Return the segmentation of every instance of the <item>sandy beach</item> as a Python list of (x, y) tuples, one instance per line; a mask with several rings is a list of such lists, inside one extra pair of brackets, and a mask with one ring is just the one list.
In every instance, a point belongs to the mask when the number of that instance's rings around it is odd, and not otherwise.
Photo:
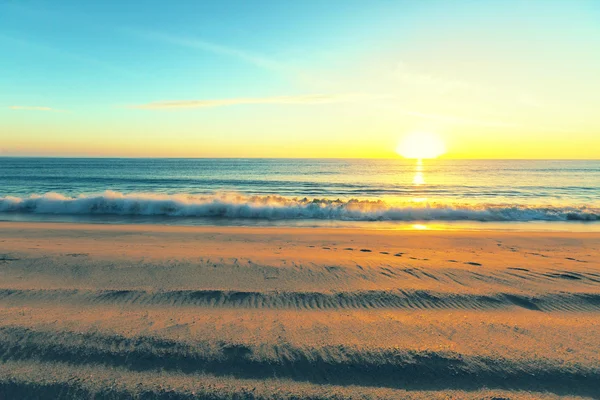
[(380, 231), (363, 229), (195, 227), (144, 225), (103, 225), (0, 222), (0, 394), (7, 398), (54, 394), (56, 398), (90, 397), (123, 398), (294, 398), (595, 398), (600, 397), (600, 233), (469, 231)]

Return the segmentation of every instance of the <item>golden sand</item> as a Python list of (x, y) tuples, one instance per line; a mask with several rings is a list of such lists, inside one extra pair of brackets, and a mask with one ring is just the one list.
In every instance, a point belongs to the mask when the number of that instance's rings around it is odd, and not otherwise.
[(563, 396), (600, 397), (600, 233), (465, 231), (379, 231), (360, 229), (192, 227), (34, 223), (0, 223), (0, 394), (14, 398), (37, 393), (55, 393), (57, 398), (145, 396), (163, 398), (414, 398), (554, 398)]

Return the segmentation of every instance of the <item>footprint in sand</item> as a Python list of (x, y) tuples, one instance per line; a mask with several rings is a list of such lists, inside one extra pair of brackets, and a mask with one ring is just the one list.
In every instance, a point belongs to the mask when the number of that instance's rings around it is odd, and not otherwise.
[(372, 250), (368, 249), (360, 249), (361, 252), (372, 252)]
[(382, 251), (384, 252), (380, 252), (380, 254), (383, 254), (386, 255), (390, 253), (388, 252)]
[(405, 254), (400, 252), (393, 255), (397, 257), (402, 257), (403, 254)]
[(348, 251), (352, 251), (355, 249), (351, 248), (344, 248), (344, 250)]
[(482, 266), (482, 264), (481, 263), (473, 262), (465, 262), (465, 264), (476, 266)]

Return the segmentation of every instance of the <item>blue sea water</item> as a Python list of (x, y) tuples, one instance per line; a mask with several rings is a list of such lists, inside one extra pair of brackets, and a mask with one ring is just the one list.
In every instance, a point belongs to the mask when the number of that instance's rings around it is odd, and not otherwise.
[(67, 218), (81, 220), (92, 218), (97, 221), (161, 221), (171, 223), (242, 223), (250, 221), (293, 223), (304, 221), (351, 221), (401, 223), (423, 221), (529, 222), (533, 221), (595, 223), (600, 220), (600, 160), (425, 160), (421, 162), (401, 159), (163, 159), (49, 158), (0, 158), (0, 220)]

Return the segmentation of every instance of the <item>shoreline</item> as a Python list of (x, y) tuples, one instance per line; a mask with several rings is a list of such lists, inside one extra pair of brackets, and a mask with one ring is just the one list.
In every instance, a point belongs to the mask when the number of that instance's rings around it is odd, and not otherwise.
[[(243, 231), (251, 232), (289, 230), (307, 234), (312, 231), (319, 232), (354, 233), (358, 231), (384, 234), (395, 232), (399, 234), (442, 233), (456, 234), (461, 233), (474, 235), (480, 233), (516, 234), (531, 233), (564, 236), (579, 235), (590, 235), (600, 237), (600, 223), (592, 222), (507, 222), (503, 223), (493, 222), (480, 222), (440, 223), (428, 221), (422, 221), (418, 223), (385, 223), (385, 227), (378, 226), (379, 222), (349, 222), (350, 225), (332, 225), (322, 224), (305, 226), (298, 224), (240, 225), (216, 224), (207, 224), (195, 225), (142, 222), (92, 222), (84, 221), (80, 222), (66, 221), (37, 220), (17, 221), (0, 219), (0, 229), (23, 228), (29, 227), (35, 229), (41, 227), (53, 229), (68, 229), (83, 230), (88, 229), (111, 230), (135, 230), (151, 232), (151, 231), (188, 232), (222, 231), (226, 232)], [(573, 225), (584, 225), (595, 228), (588, 230), (567, 230), (566, 228)], [(565, 225), (565, 230), (555, 229), (541, 229), (540, 226)], [(502, 229), (497, 227), (513, 227), (521, 224), (520, 228)]]
[(499, 222), (495, 221), (352, 221), (326, 220), (273, 220), (209, 218), (169, 217), (130, 217), (108, 216), (92, 216), (76, 217), (60, 215), (36, 216), (11, 215), (12, 218), (6, 218), (6, 215), (0, 215), (0, 224), (54, 224), (104, 226), (132, 226), (183, 227), (246, 228), (265, 229), (263, 228), (284, 229), (290, 228), (378, 231), (420, 231), (511, 232), (546, 232), (579, 233), (600, 233), (600, 221), (530, 221), (526, 222), (514, 221)]

